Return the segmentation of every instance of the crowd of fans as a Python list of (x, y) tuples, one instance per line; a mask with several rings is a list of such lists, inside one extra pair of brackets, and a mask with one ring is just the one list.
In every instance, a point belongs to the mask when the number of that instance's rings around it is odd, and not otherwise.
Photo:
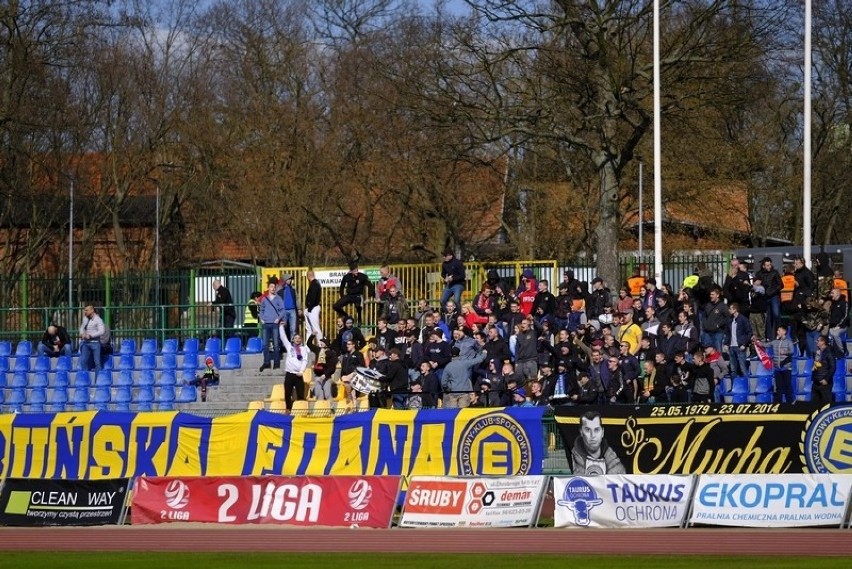
[[(405, 298), (401, 281), (384, 266), (378, 283), (372, 283), (353, 264), (341, 283), (336, 331), (325, 336), (316, 324), (309, 326), (306, 357), (288, 358), (287, 378), (302, 376), (309, 365), (314, 369), (311, 390), (316, 399), (331, 399), (340, 388), (350, 400), (367, 393), (372, 406), (401, 408), (450, 407), (554, 406), (563, 404), (720, 402), (722, 378), (749, 375), (751, 362), (760, 354), (775, 373), (777, 401), (795, 402), (791, 379), (794, 355), (806, 356), (813, 371), (812, 400), (830, 401), (835, 367), (846, 355), (845, 332), (848, 321), (848, 287), (823, 253), (816, 257), (813, 273), (800, 257), (780, 273), (766, 257), (752, 273), (744, 261), (734, 258), (723, 282), (718, 284), (709, 270), (701, 264), (676, 289), (636, 273), (614, 294), (601, 278), (581, 283), (569, 269), (552, 292), (549, 281), (536, 279), (532, 270), (524, 271), (517, 287), (492, 270), (479, 291), (465, 299), (463, 264), (448, 250), (441, 270), (445, 285), (438, 307), (423, 299), (411, 304)], [(264, 369), (279, 366), (275, 348), (278, 329), (298, 347), (302, 342), (292, 322), (293, 301), (285, 308), (282, 291), (295, 298), (280, 282), (270, 282), (268, 291), (258, 299), (265, 350)], [(368, 299), (379, 303), (378, 318), (369, 338), (362, 333), (362, 306)], [(302, 397), (303, 386), (291, 381), (295, 390), (289, 399)], [(317, 323), (317, 301), (310, 308)]]

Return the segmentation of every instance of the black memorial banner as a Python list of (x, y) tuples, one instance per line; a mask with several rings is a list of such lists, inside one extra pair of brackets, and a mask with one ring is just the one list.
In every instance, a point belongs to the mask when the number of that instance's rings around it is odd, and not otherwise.
[(129, 479), (116, 479), (91, 481), (75, 480), (33, 479), (6, 479), (0, 491), (0, 526), (80, 526), (118, 524), (121, 520), (124, 511)]
[(825, 410), (818, 413), (817, 406), (805, 402), (796, 404), (727, 404), (568, 406), (557, 407), (555, 417), (572, 472), (576, 474), (664, 474), (825, 472), (833, 469), (813, 468), (814, 460), (807, 456), (806, 447), (817, 448), (819, 444), (807, 444), (814, 436), (814, 419), (825, 414)]

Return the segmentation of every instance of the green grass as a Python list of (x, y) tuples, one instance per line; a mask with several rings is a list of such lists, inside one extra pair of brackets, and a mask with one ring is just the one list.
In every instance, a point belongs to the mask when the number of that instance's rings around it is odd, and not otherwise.
[[(718, 567), (737, 569), (847, 569), (851, 566), (849, 558), (742, 557), (652, 556), (581, 556), (571, 557), (555, 555), (492, 555), (470, 554), (458, 555), (372, 554), (198, 553), (1, 553), (0, 568), (99, 569), (156, 569), (167, 568), (196, 569), (228, 569), (233, 568), (266, 569), (280, 569), (284, 567), (309, 567), (313, 569), (334, 569), (367, 567), (371, 569), (447, 569), (481, 567), (492, 569), (563, 569), (567, 567), (614, 569), (653, 569), (664, 567), (683, 569), (700, 569)], [(519, 547), (534, 549), (534, 542), (519, 543)], [(440, 544), (436, 544), (436, 551), (440, 549)]]

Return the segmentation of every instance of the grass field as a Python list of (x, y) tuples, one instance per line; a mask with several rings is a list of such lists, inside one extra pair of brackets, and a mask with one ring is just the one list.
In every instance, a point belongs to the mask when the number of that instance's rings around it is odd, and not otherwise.
[[(253, 569), (280, 569), (284, 566), (318, 569), (338, 569), (367, 567), (371, 569), (469, 569), (479, 567), (491, 569), (543, 569), (573, 567), (585, 569), (654, 569), (662, 567), (692, 569), (720, 567), (727, 569), (789, 569), (806, 567), (810, 569), (848, 569), (852, 561), (848, 558), (745, 557), (653, 556), (599, 556), (517, 555), (507, 556), (472, 554), (458, 555), (374, 554), (331, 554), (153, 553), (3, 553), (0, 557), (0, 568), (99, 569), (149, 569), (153, 568), (212, 569), (248, 568)], [(519, 548), (529, 549), (533, 543), (519, 543)]]

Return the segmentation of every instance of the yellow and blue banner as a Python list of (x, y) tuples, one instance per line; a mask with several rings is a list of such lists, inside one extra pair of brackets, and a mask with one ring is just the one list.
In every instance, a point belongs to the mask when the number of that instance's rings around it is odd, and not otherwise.
[(332, 417), (295, 417), (260, 410), (213, 418), (178, 412), (97, 412), (0, 415), (0, 477), (94, 480), (143, 476), (377, 475), (504, 476), (541, 474), (544, 455), (542, 420), (543, 408), (527, 408), (400, 411), (381, 409)]

